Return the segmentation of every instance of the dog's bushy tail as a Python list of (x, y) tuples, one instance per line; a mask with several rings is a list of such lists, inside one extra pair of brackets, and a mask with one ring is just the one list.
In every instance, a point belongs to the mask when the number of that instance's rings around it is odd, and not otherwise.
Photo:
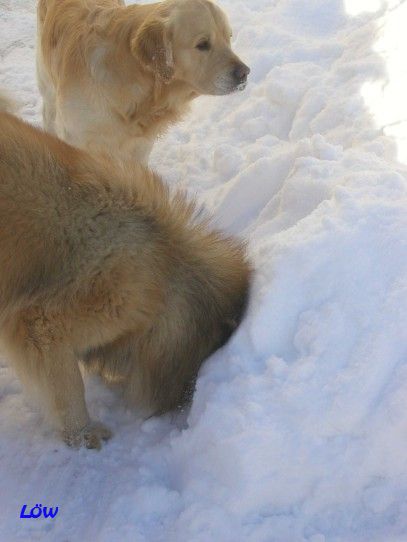
[(11, 114), (15, 114), (17, 113), (19, 109), (19, 105), (15, 100), (11, 98), (7, 92), (2, 89), (0, 89), (0, 112), (6, 112)]

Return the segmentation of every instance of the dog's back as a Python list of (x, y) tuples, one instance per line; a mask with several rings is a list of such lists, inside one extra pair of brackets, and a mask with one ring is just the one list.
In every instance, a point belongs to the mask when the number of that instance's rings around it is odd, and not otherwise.
[[(48, 274), (46, 270), (49, 255), (47, 247), (52, 249), (50, 237), (43, 228), (45, 216), (42, 212), (41, 195), (43, 190), (48, 190), (48, 186), (38, 185), (38, 172), (41, 168), (41, 153), (37, 153), (38, 142), (35, 137), (35, 132), (13, 116), (5, 112), (0, 112), (0, 259), (1, 263), (0, 274), (0, 315), (8, 307), (21, 301), (23, 297), (31, 295), (41, 288)], [(10, 110), (10, 102), (3, 96), (0, 100), (0, 105), (3, 110)]]

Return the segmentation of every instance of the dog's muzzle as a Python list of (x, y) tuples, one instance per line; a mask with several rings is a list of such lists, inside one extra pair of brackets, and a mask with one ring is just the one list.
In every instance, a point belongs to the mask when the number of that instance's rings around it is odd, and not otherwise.
[(235, 85), (238, 90), (242, 90), (246, 87), (247, 81), (248, 76), (250, 72), (250, 68), (244, 64), (242, 63), (237, 63), (232, 73), (233, 78), (235, 82)]

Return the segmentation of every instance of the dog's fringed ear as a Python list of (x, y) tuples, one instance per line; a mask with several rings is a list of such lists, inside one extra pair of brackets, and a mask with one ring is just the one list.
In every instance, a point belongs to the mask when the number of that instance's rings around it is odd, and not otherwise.
[(158, 75), (163, 81), (168, 82), (172, 79), (174, 72), (172, 49), (171, 45), (164, 21), (160, 19), (155, 19), (150, 21), (146, 21), (131, 40), (131, 48), (132, 54), (136, 57), (147, 67)]

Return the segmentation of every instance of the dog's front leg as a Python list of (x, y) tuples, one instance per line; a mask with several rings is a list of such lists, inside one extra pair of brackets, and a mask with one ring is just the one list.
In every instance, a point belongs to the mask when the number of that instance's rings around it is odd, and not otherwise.
[(90, 420), (85, 401), (84, 385), (76, 357), (70, 347), (54, 341), (32, 341), (26, 335), (25, 340), (13, 334), (12, 340), (8, 337), (5, 343), (7, 357), (14, 367), (24, 386), (29, 391), (35, 389), (39, 392), (62, 435), (63, 439), (69, 446), (76, 447), (85, 446), (89, 448), (100, 449), (102, 439), (107, 440), (111, 435), (111, 431), (102, 424)]
[(101, 440), (108, 440), (111, 436), (110, 430), (102, 424), (90, 420), (85, 401), (84, 385), (77, 361), (74, 355), (66, 348), (56, 348), (55, 351), (43, 353), (44, 368), (46, 372), (45, 385), (49, 403), (59, 425), (65, 442), (70, 446), (76, 447), (83, 446), (95, 449), (101, 449)]

